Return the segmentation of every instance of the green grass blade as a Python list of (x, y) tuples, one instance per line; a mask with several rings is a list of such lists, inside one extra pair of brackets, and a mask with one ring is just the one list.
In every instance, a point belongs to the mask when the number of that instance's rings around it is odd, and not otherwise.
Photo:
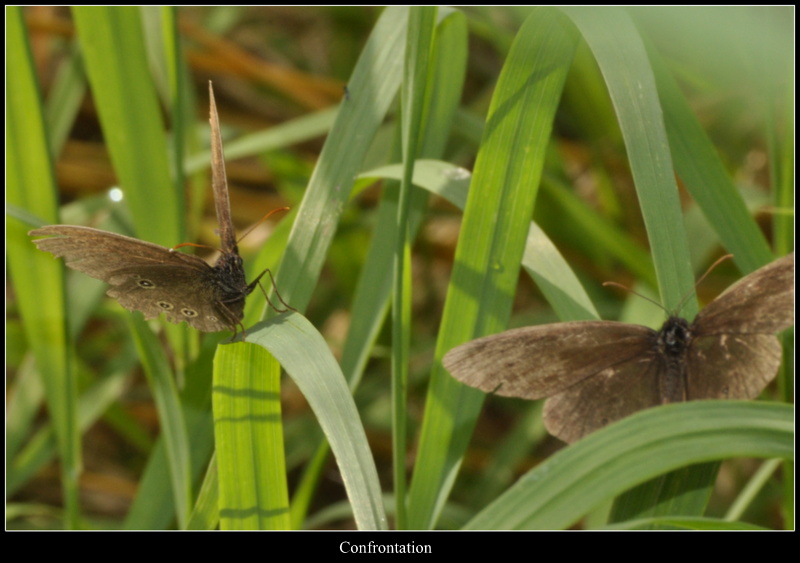
[[(688, 240), (683, 228), (683, 217), (673, 170), (672, 160), (654, 76), (640, 36), (625, 12), (615, 9), (582, 7), (565, 9), (580, 31), (596, 59), (607, 85), (623, 136), (654, 260), (662, 303), (668, 310), (674, 310), (695, 285), (689, 257)], [(684, 312), (691, 317), (697, 312), (697, 301), (690, 298)]]
[(287, 529), (290, 525), (280, 400), (280, 365), (264, 348), (250, 344), (219, 345), (214, 362), (214, 380), (213, 407), (215, 423), (216, 455), (219, 479), (219, 508), (220, 528), (224, 530), (264, 530)]
[[(391, 280), (390, 273), (391, 249), (394, 242), (394, 231), (388, 228), (376, 229), (355, 293), (352, 320), (342, 355), (341, 366), (353, 388), (358, 384), (370, 351), (384, 317), (390, 292)], [(431, 73), (437, 78), (428, 95), (422, 153), (439, 156), (444, 149), (454, 114), (457, 110), (466, 67), (466, 23), (462, 13), (441, 9), (445, 16), (437, 27), (435, 62)], [(450, 185), (453, 176), (460, 176), (465, 171), (439, 161), (416, 160), (413, 183), (433, 193), (441, 193), (431, 187), (438, 186), (443, 189)], [(376, 225), (388, 225), (396, 214), (398, 185), (389, 184), (377, 212)], [(391, 165), (358, 175), (358, 179), (366, 179), (370, 184), (375, 177), (399, 181), (402, 177), (402, 165)], [(416, 233), (422, 220), (422, 211), (412, 209), (410, 232)], [(462, 187), (462, 209), (466, 201), (468, 181)]]
[[(181, 394), (181, 403), (190, 444), (190, 466), (192, 470), (191, 480), (192, 484), (203, 473), (214, 448), (214, 430), (211, 411), (212, 365), (218, 342), (225, 336), (221, 335), (210, 335), (204, 339), (199, 354), (187, 368), (185, 375), (185, 385)], [(169, 460), (164, 434), (162, 433), (151, 452), (144, 473), (139, 482), (136, 497), (125, 519), (123, 527), (130, 530), (147, 529), (165, 529), (174, 524), (175, 516), (175, 507)]]
[(140, 358), (155, 400), (167, 453), (175, 507), (180, 528), (184, 528), (191, 508), (192, 498), (192, 479), (191, 460), (188, 435), (183, 416), (183, 412), (171, 368), (158, 338), (138, 314), (127, 316)]
[[(305, 142), (321, 136), (329, 131), (339, 111), (339, 107), (331, 109), (327, 109), (295, 118), (265, 130), (247, 134), (230, 141), (226, 141), (224, 148), (226, 161), (260, 154), (272, 150), (283, 148), (293, 144)], [(191, 173), (210, 168), (210, 150), (205, 150), (187, 158), (185, 166), (187, 173)]]
[(205, 477), (198, 493), (198, 497), (187, 524), (187, 530), (212, 530), (216, 528), (220, 520), (219, 507), (219, 483), (217, 467), (216, 455), (214, 455), (209, 463)]
[[(597, 311), (574, 272), (553, 243), (536, 223), (530, 222), (522, 263), (523, 267), (536, 283), (561, 320), (586, 320), (599, 318)], [(467, 196), (472, 176), (464, 169), (449, 163), (427, 159), (416, 161), (414, 173), (413, 183), (447, 200), (462, 211), (466, 206)], [(398, 180), (402, 174), (402, 167), (398, 165), (390, 165), (364, 172), (359, 178), (382, 178)]]
[(467, 525), (468, 529), (565, 529), (600, 503), (642, 482), (685, 465), (730, 457), (793, 458), (793, 407), (782, 404), (746, 401), (696, 401), (649, 409), (614, 424), (559, 452), (527, 474)]
[[(378, 228), (375, 232), (355, 290), (350, 324), (341, 357), (341, 368), (353, 390), (358, 386), (371, 351), (386, 315), (391, 285), (391, 263), (395, 232), (389, 228)], [(435, 48), (432, 55), (430, 78), (432, 84), (427, 94), (424, 127), (422, 153), (432, 157), (441, 155), (448, 140), (452, 122), (460, 101), (465, 74), (467, 54), (467, 31), (464, 13), (442, 8), (438, 11), (442, 17), (437, 26)], [(318, 481), (324, 455), (319, 450), (308, 465), (292, 504), (292, 510), (297, 520), (301, 520), (311, 498), (310, 492)], [(395, 182), (385, 184), (375, 223), (382, 226), (392, 225), (397, 212), (398, 186)], [(427, 208), (426, 200), (414, 194), (412, 200), (409, 231), (416, 236)], [(423, 186), (417, 181), (419, 166), (426, 168), (426, 161), (418, 160), (415, 166), (414, 185)], [(397, 175), (390, 178), (399, 182), (403, 167), (396, 165)], [(327, 450), (327, 444), (321, 444), (320, 449)], [(356, 190), (365, 183), (358, 181)], [(466, 202), (466, 184), (463, 198)]]
[(276, 275), (276, 284), (285, 300), (299, 310), (303, 310), (311, 297), (342, 211), (351, 191), (353, 180), (361, 165), (365, 155), (395, 96), (401, 79), (407, 12), (405, 8), (389, 7), (382, 14), (353, 72), (348, 85), (350, 96), (341, 106), (336, 120), (327, 138), (290, 234), (288, 246)]
[[(24, 447), (7, 462), (6, 492), (9, 497), (36, 476), (58, 453), (58, 449), (53, 424), (46, 424), (28, 438)], [(103, 375), (96, 384), (81, 393), (77, 406), (79, 431), (82, 436), (123, 393), (129, 383), (127, 368), (131, 367), (133, 357), (123, 352), (122, 359), (112, 373)], [(15, 385), (8, 391), (11, 398), (8, 409), (8, 419), (19, 424), (20, 414), (15, 408), (22, 397), (30, 394), (32, 386), (40, 387), (36, 374), (15, 381)], [(15, 447), (12, 441), (16, 437), (15, 425), (9, 422), (8, 434), (9, 448)], [(36, 413), (41, 406), (38, 401), (28, 406), (36, 406)], [(15, 452), (11, 448), (7, 456)], [(27, 428), (26, 437), (32, 429)]]
[(404, 78), (401, 96), (403, 172), (397, 206), (393, 277), (392, 316), (392, 423), (394, 488), (396, 501), (396, 520), (398, 529), (406, 529), (406, 479), (407, 438), (406, 434), (408, 373), (411, 332), (411, 245), (409, 224), (414, 166), (422, 139), (420, 134), (423, 130), (421, 122), (428, 76), (428, 62), (431, 57), (435, 21), (437, 11), (435, 7), (411, 7), (410, 12), (406, 48)]
[[(31, 226), (11, 217), (6, 229), (8, 263), (23, 321), (25, 333), (44, 384), (48, 407), (58, 443), (67, 528), (79, 528), (77, 481), (81, 471), (80, 437), (76, 411), (77, 389), (68, 337), (63, 265), (45, 253), (37, 251), (27, 233)], [(56, 188), (41, 99), (35, 76), (34, 65), (19, 8), (7, 7), (7, 29), (8, 73), (15, 78), (6, 83), (7, 106), (6, 151), (7, 175), (7, 202), (43, 219), (57, 222)]]
[(81, 42), (87, 73), (114, 168), (126, 197), (137, 235), (147, 240), (169, 247), (184, 239), (185, 215), (182, 202), (183, 188), (177, 189), (172, 182), (164, 126), (153, 80), (148, 68), (139, 9), (135, 7), (106, 7), (87, 6), (72, 8)]
[(50, 91), (46, 105), (46, 120), (50, 137), (51, 154), (56, 155), (60, 154), (65, 144), (86, 93), (87, 86), (80, 52), (75, 43), (70, 50), (69, 56), (60, 67)]
[(43, 382), (36, 372), (35, 360), (32, 354), (26, 354), (19, 365), (18, 370), (13, 382), (7, 384), (6, 425), (6, 496), (10, 497), (14, 492), (10, 483), (15, 482), (15, 471), (13, 465), (13, 460), (20, 450), (27, 435), (32, 429), (32, 425), (44, 399), (44, 393)]
[(652, 61), (664, 110), (664, 117), (677, 171), (694, 199), (700, 207), (726, 250), (733, 253), (735, 261), (744, 274), (754, 271), (774, 258), (764, 237), (724, 167), (715, 148), (701, 127), (673, 78), (667, 71), (661, 57), (651, 49), (647, 51)]
[(575, 41), (568, 23), (555, 10), (535, 10), (521, 28), (502, 71), (493, 99), (469, 194), (439, 336), (409, 502), (409, 524), (411, 528), (426, 529), (433, 526), (450, 489), (483, 399), (483, 394), (456, 382), (441, 367), (440, 358), (451, 348), (472, 338), (502, 330), (508, 319), (535, 198), (542, 171), (545, 150), (564, 81), (575, 47)]
[[(662, 304), (672, 312), (688, 296), (681, 312), (690, 318), (698, 312), (697, 301), (692, 291), (694, 284), (687, 233), (683, 227), (683, 215), (673, 169), (672, 159), (653, 71), (640, 36), (626, 13), (618, 9), (566, 8), (566, 12), (576, 24), (594, 55), (607, 86), (622, 132), (639, 201), (653, 256)], [(702, 510), (715, 472), (707, 468), (697, 468), (697, 475), (672, 475), (632, 493), (619, 503), (630, 507), (626, 511), (650, 510), (654, 496), (670, 502), (681, 502), (685, 509)], [(677, 492), (682, 483), (691, 483), (695, 494), (681, 495)], [(706, 482), (705, 488), (696, 484), (697, 479)]]
[(735, 521), (735, 522), (711, 518), (695, 517), (666, 517), (648, 518), (637, 520), (632, 520), (609, 526), (602, 528), (612, 530), (651, 529), (655, 527), (671, 529), (700, 530), (766, 530), (766, 528), (742, 522)]
[(754, 504), (757, 496), (768, 483), (775, 471), (780, 465), (783, 460), (775, 459), (764, 462), (749, 480), (746, 485), (726, 512), (724, 518), (727, 521), (734, 521), (740, 518), (746, 509)]
[[(600, 265), (605, 261), (618, 261), (628, 271), (638, 279), (656, 288), (657, 282), (650, 254), (647, 248), (633, 238), (630, 233), (621, 228), (606, 217), (600, 214), (584, 200), (578, 196), (571, 187), (562, 182), (551, 180), (545, 177), (535, 216), (540, 217), (546, 215), (545, 220), (549, 223), (541, 226), (547, 230), (554, 221), (571, 226), (567, 234), (572, 240), (589, 241), (598, 248), (596, 259)], [(563, 229), (554, 230), (564, 237)]]
[(363, 529), (386, 529), (387, 524), (377, 472), (366, 438), (365, 432), (347, 383), (322, 336), (303, 316), (296, 313), (285, 313), (265, 323), (261, 323), (248, 332), (247, 340), (264, 347), (275, 357), (298, 386), (314, 412), (330, 444), (340, 470), (358, 528)]

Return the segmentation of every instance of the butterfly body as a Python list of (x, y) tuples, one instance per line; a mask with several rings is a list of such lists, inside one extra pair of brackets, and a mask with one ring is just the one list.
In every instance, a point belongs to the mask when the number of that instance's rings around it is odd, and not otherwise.
[(691, 341), (691, 330), (688, 322), (683, 318), (671, 316), (656, 334), (656, 348), (654, 356), (655, 360), (663, 363), (662, 368), (658, 370), (659, 380), (660, 396), (662, 403), (676, 402), (688, 400), (687, 385), (686, 361)]
[(537, 399), (548, 397), (543, 414), (545, 424), (551, 434), (570, 442), (639, 410), (666, 403), (700, 399), (755, 399), (775, 376), (781, 361), (781, 345), (774, 334), (793, 325), (794, 303), (794, 257), (792, 253), (743, 278), (703, 309), (691, 323), (677, 316), (671, 316), (658, 331), (643, 326), (609, 321), (577, 321), (519, 328), (471, 341), (448, 352), (443, 359), (443, 364), (455, 378), (468, 385), (503, 396)]

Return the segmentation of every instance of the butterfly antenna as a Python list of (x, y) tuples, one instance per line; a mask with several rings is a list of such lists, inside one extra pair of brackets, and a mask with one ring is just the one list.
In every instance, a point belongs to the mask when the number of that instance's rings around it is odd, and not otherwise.
[(193, 247), (202, 248), (219, 251), (219, 249), (205, 245), (195, 244), (196, 243), (191, 243), (185, 242), (187, 243), (181, 243), (174, 246), (169, 249), (170, 252), (173, 252), (179, 248), (189, 246)]
[(696, 292), (696, 289), (704, 280), (719, 264), (728, 259), (733, 258), (733, 254), (728, 254), (721, 257), (712, 264), (703, 275), (699, 278), (695, 284), (693, 289), (684, 296), (679, 303), (676, 311), (681, 311), (686, 302), (691, 295)]
[(721, 263), (726, 260), (733, 258), (733, 254), (728, 254), (721, 257), (712, 264), (708, 269), (700, 278), (695, 285), (695, 287), (699, 286), (702, 281)]
[[(291, 209), (288, 207), (284, 207), (280, 208), (276, 208), (268, 213), (248, 230), (237, 240), (237, 244), (243, 239), (256, 227), (271, 216), (273, 214), (280, 211), (287, 211)], [(220, 249), (209, 246), (186, 242), (176, 245), (169, 249), (171, 252), (183, 247), (188, 246), (213, 250), (220, 251)]]
[[(683, 307), (688, 299), (696, 290), (696, 289), (713, 270), (722, 262), (733, 257), (732, 253), (721, 257), (713, 263), (701, 277), (696, 282), (693, 289), (684, 296), (679, 303), (677, 309), (678, 313)], [(662, 309), (666, 311), (663, 305), (619, 283), (608, 281), (601, 284), (604, 286), (611, 286), (620, 288), (652, 303)]]
[(251, 227), (237, 240), (237, 244), (242, 240), (254, 229), (275, 213), (282, 211), (288, 211), (291, 209), (288, 207), (280, 207), (282, 208), (277, 208), (269, 212), (256, 223)]
[(611, 281), (607, 281), (602, 284), (605, 287), (616, 287), (633, 294), (645, 300), (666, 311), (662, 304), (659, 303), (654, 300), (623, 285), (616, 282)]

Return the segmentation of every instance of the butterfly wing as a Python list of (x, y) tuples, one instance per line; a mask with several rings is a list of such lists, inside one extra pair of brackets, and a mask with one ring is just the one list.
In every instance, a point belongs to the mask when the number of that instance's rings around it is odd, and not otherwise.
[(793, 253), (745, 277), (702, 311), (691, 326), (684, 329), (688, 344), (670, 341), (676, 325), (667, 323), (660, 334), (641, 326), (598, 321), (565, 323), (522, 328), (475, 340), (452, 350), (445, 355), (443, 363), (455, 378), (471, 386), (501, 395), (535, 399), (549, 396), (543, 415), (548, 432), (570, 443), (611, 422), (665, 401), (660, 383), (679, 367), (688, 379), (688, 399), (756, 397), (774, 376), (780, 362), (781, 347), (773, 334), (792, 325), (794, 310), (794, 257)]
[(692, 342), (688, 356), (688, 399), (698, 399), (755, 399), (775, 376), (781, 362), (782, 348), (777, 338), (770, 334), (718, 334), (696, 337)]
[(219, 232), (223, 254), (230, 253), (238, 254), (236, 237), (232, 222), (229, 196), (218, 114), (212, 85), (209, 81), (210, 113), (211, 141), (211, 153), (212, 185), (216, 211), (219, 225)]
[(793, 325), (794, 321), (794, 252), (757, 270), (731, 286), (698, 314), (693, 324), (693, 332), (701, 335), (722, 334), (774, 334)]
[(176, 265), (195, 269), (210, 268), (204, 261), (197, 257), (179, 252), (174, 252), (162, 246), (121, 235), (87, 227), (67, 225), (52, 225), (29, 231), (30, 236), (49, 236), (53, 238), (33, 240), (39, 249), (64, 258), (67, 266), (97, 279), (108, 281), (108, 277), (115, 271), (135, 265)]
[(443, 359), (443, 364), (455, 378), (468, 385), (500, 395), (536, 399), (557, 393), (617, 366), (625, 364), (650, 351), (656, 332), (643, 326), (604, 321), (586, 321), (561, 323), (519, 328), (471, 341), (448, 352)]
[(142, 312), (146, 319), (156, 318), (160, 313), (164, 313), (168, 321), (176, 324), (186, 322), (196, 329), (205, 332), (215, 332), (230, 329), (234, 330), (243, 315), (244, 298), (227, 302), (221, 297), (214, 270), (206, 265), (204, 270), (172, 265), (143, 265), (115, 270), (106, 281), (113, 286), (107, 293), (128, 310)]
[(216, 271), (200, 258), (126, 236), (81, 226), (53, 225), (30, 231), (30, 235), (52, 237), (33, 241), (39, 249), (64, 258), (67, 266), (110, 284), (108, 295), (114, 298), (126, 309), (141, 311), (148, 320), (164, 312), (170, 322), (177, 323), (185, 321), (198, 330), (212, 332), (234, 328), (243, 316), (244, 299), (227, 300), (215, 282)]
[(583, 436), (636, 412), (662, 403), (661, 394), (658, 384), (661, 374), (659, 370), (664, 370), (663, 360), (653, 353), (646, 353), (640, 356), (609, 367), (560, 393), (549, 398), (544, 405), (543, 420), (549, 433), (568, 443), (575, 442)]
[(724, 398), (755, 399), (775, 376), (780, 365), (782, 349), (774, 333), (784, 330), (793, 324), (794, 306), (794, 252), (752, 273), (733, 285), (698, 314), (691, 328), (693, 336), (688, 355), (689, 399), (705, 399)]

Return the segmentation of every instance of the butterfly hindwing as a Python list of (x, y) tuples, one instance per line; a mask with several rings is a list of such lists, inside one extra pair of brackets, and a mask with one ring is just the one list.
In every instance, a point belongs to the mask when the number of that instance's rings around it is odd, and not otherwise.
[(755, 399), (774, 377), (781, 363), (782, 349), (778, 340), (773, 334), (719, 334), (694, 338), (687, 356), (688, 368), (688, 396), (689, 400), (702, 399)]
[[(162, 312), (171, 323), (186, 322), (197, 329), (206, 332), (214, 332), (224, 330), (240, 321), (243, 315), (244, 298), (225, 302), (226, 298), (215, 281), (216, 274), (215, 270), (203, 262), (203, 268), (178, 267), (174, 265), (146, 265), (124, 268), (112, 272), (106, 280), (112, 287), (108, 290), (107, 294), (118, 301), (122, 306), (131, 311), (141, 311), (146, 319), (157, 318)], [(188, 287), (193, 289), (184, 293), (174, 291), (175, 286)]]
[(544, 408), (543, 417), (546, 428), (553, 435), (568, 443), (576, 441), (583, 436), (638, 411), (661, 404), (661, 394), (658, 383), (665, 367), (656, 355), (644, 354), (638, 357), (614, 365), (547, 399)]

